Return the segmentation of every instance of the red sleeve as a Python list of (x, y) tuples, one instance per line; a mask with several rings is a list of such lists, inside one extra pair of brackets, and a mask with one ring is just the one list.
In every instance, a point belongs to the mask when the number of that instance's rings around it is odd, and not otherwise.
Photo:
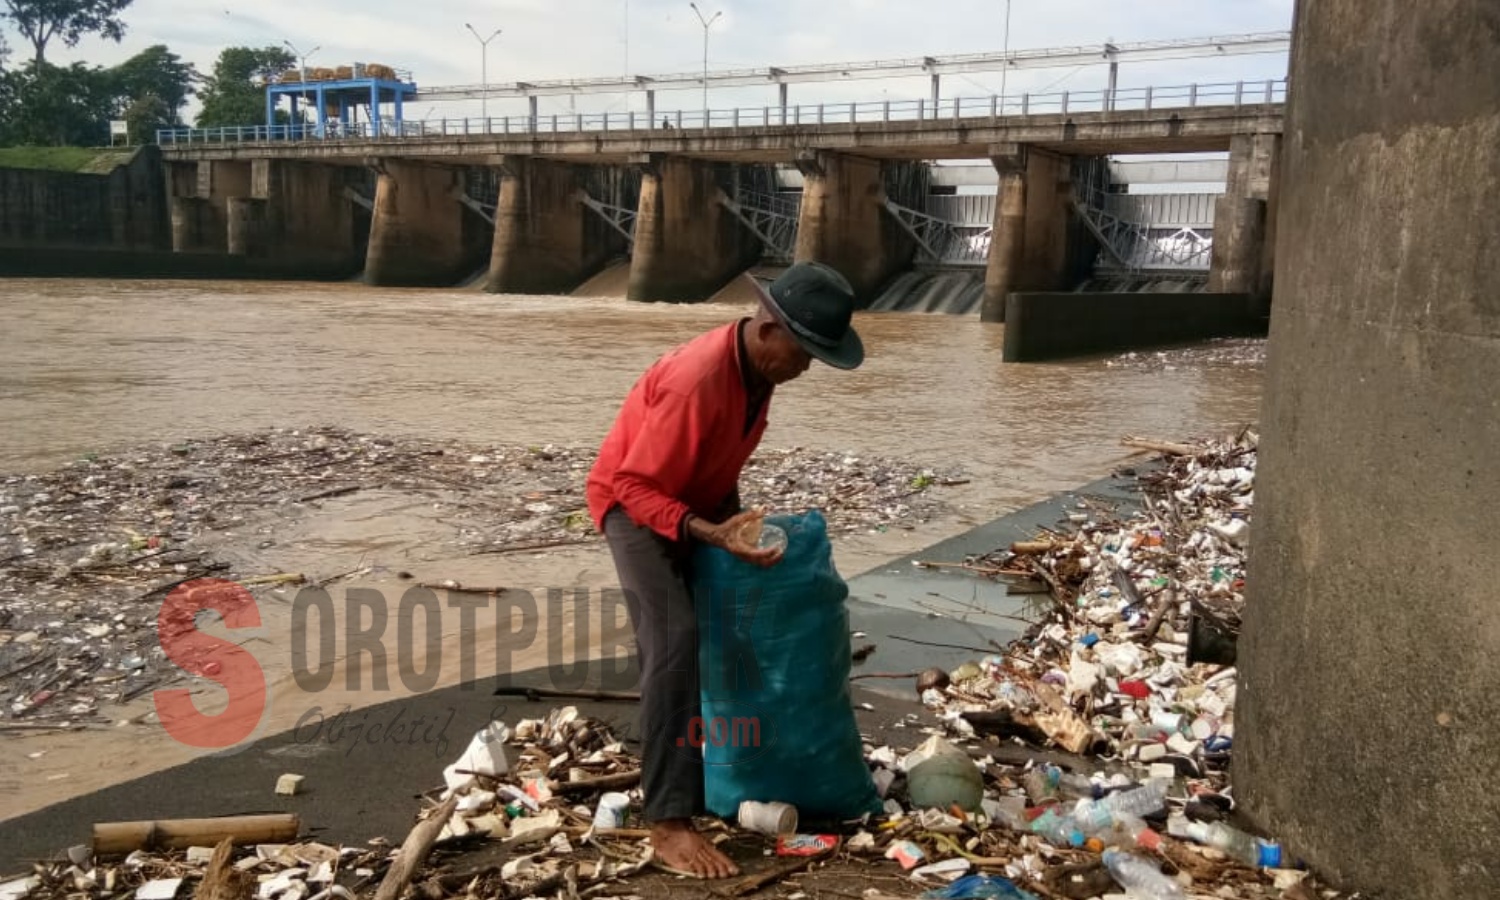
[(712, 409), (702, 391), (687, 393), (662, 389), (649, 403), (637, 439), (615, 472), (613, 495), (633, 520), (671, 540), (680, 539), (682, 521), (690, 508), (680, 499), (699, 463), (704, 434), (711, 428)]

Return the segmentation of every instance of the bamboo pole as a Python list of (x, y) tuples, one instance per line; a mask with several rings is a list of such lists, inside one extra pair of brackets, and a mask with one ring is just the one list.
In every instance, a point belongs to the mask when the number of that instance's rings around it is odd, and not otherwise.
[(300, 819), (295, 813), (210, 818), (101, 823), (93, 825), (93, 847), (96, 855), (127, 854), (136, 850), (169, 849), (184, 849), (194, 846), (215, 846), (227, 839), (237, 846), (262, 843), (285, 843), (295, 840), (300, 830)]

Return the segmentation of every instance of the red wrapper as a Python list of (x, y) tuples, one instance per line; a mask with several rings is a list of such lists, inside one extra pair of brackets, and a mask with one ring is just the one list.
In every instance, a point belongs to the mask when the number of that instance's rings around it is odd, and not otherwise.
[(777, 840), (776, 850), (777, 856), (816, 856), (837, 848), (839, 841), (838, 835), (818, 835), (796, 834), (779, 836)]

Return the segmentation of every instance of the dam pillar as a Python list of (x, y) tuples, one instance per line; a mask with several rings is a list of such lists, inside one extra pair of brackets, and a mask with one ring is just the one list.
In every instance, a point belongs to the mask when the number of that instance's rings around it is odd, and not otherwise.
[(178, 252), (200, 252), (223, 253), (228, 251), (229, 199), (251, 195), (251, 163), (238, 161), (200, 161), (192, 164), (173, 164), (168, 181), (171, 203), (170, 211), (173, 251)]
[(1243, 623), (1237, 647), (1238, 680), (1232, 769), (1238, 808), (1346, 896), (1357, 893), (1417, 900), (1500, 897), (1500, 802), (1488, 763), (1500, 757), (1495, 659), (1500, 650), (1500, 557), (1494, 552), (1500, 525), (1500, 401), (1500, 267), (1495, 266), (1500, 196), (1500, 12), (1492, 0), (1302, 0), (1296, 6), (1277, 230), (1279, 234)]
[(722, 204), (729, 171), (726, 165), (668, 156), (654, 156), (643, 165), (627, 299), (638, 301), (702, 301), (759, 261), (763, 251), (759, 239)]
[(485, 289), (491, 293), (550, 294), (569, 292), (602, 269), (608, 261), (627, 252), (624, 236), (586, 206), (585, 167), (535, 158), (508, 156), (499, 164), (500, 182), (490, 267)]
[(1069, 289), (1093, 249), (1073, 225), (1069, 208), (1072, 192), (1071, 158), (1024, 145), (1008, 144), (991, 147), (991, 159), (998, 176), (997, 204), (986, 270), (981, 316), (982, 321), (1003, 322), (1007, 295), (1017, 291), (1047, 292)]
[(285, 160), (257, 160), (252, 163), (251, 195), (242, 202), (231, 203), (229, 252), (251, 256), (273, 258), (319, 270), (348, 275), (357, 272), (363, 261), (363, 249), (356, 238), (356, 200), (360, 183), (369, 179), (360, 168)]
[(1274, 259), (1269, 209), (1280, 142), (1280, 135), (1236, 135), (1232, 140), (1226, 191), (1216, 202), (1212, 252), (1208, 288), (1211, 292), (1240, 293), (1261, 297), (1268, 292)]
[(464, 188), (459, 168), (388, 158), (376, 161), (377, 180), (365, 269), (367, 283), (382, 286), (451, 286), (470, 273), (472, 261), (465, 238), (464, 216), (468, 213), (459, 200)]
[(794, 260), (822, 262), (838, 271), (849, 281), (861, 306), (868, 305), (882, 286), (895, 274), (911, 265), (916, 245), (886, 210), (885, 170), (881, 161), (823, 151), (803, 155), (796, 163), (805, 177)]

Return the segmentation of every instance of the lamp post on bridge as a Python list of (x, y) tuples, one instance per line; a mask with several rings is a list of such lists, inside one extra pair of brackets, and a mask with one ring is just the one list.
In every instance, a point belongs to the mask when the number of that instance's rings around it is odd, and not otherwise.
[(1004, 117), (1005, 113), (1006, 90), (1008, 70), (1010, 66), (1009, 53), (1009, 40), (1011, 13), (1011, 0), (1006, 0), (1006, 9), (1003, 52), (1004, 59), (1002, 69), (1002, 77), (1000, 97), (1000, 115)]
[[(307, 85), (310, 79), (307, 64), (308, 59), (321, 49), (320, 45), (316, 46), (304, 54), (288, 40), (283, 40), (284, 45), (299, 59), (299, 73), (301, 82), (303, 86), (303, 98), (305, 105), (308, 101)], [(322, 121), (320, 109), (317, 121)], [(294, 120), (293, 125), (297, 124)]]
[(704, 29), (703, 50), (703, 107), (705, 114), (704, 128), (708, 128), (708, 85), (707, 81), (708, 75), (708, 51), (709, 31), (712, 24), (722, 15), (722, 11), (715, 12), (711, 18), (705, 18), (701, 10), (697, 7), (696, 2), (690, 2), (691, 7), (697, 15)]
[(482, 93), (481, 91), (482, 115), (484, 119), (486, 132), (489, 128), (489, 121), (487, 113), (487, 48), (489, 43), (501, 34), (502, 30), (498, 28), (486, 38), (480, 36), (471, 24), (465, 22), (465, 27), (472, 33), (481, 46)]

